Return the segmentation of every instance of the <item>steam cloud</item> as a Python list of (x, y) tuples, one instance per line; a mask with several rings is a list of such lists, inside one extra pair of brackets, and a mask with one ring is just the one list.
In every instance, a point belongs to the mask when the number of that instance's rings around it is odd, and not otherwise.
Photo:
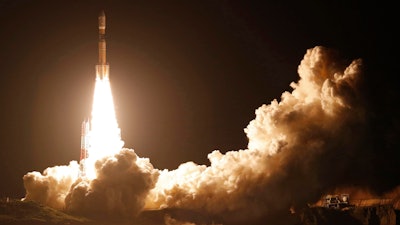
[[(274, 100), (268, 105), (263, 105), (255, 111), (256, 117), (244, 130), (249, 140), (248, 149), (222, 153), (216, 150), (209, 154), (210, 166), (200, 165), (193, 162), (182, 163), (176, 170), (159, 170), (154, 168), (148, 159), (138, 157), (132, 149), (124, 149), (113, 156), (103, 158), (96, 163), (97, 179), (85, 180), (79, 177), (79, 165), (72, 161), (69, 166), (48, 168), (43, 173), (31, 172), (23, 177), (26, 193), (25, 200), (33, 200), (60, 209), (65, 209), (86, 214), (99, 213), (126, 215), (138, 215), (142, 210), (172, 208), (192, 210), (231, 219), (254, 218), (279, 212), (288, 212), (290, 207), (296, 207), (317, 200), (322, 193), (334, 185), (363, 182), (361, 171), (368, 167), (369, 158), (359, 159), (358, 154), (368, 148), (364, 141), (365, 133), (365, 114), (363, 94), (360, 90), (362, 61), (358, 59), (347, 64), (339, 58), (339, 54), (333, 50), (318, 46), (307, 51), (298, 68), (300, 81), (291, 84), (293, 91), (283, 93), (280, 101)], [(347, 173), (350, 167), (354, 173)]]
[[(283, 93), (280, 102), (274, 100), (268, 105), (264, 105), (256, 110), (256, 117), (245, 130), (249, 140), (248, 149), (228, 152), (224, 154), (214, 151), (208, 155), (211, 165), (207, 167), (190, 162), (183, 164), (174, 171), (162, 171), (157, 184), (148, 197), (148, 207), (172, 207), (196, 210), (200, 209), (216, 215), (243, 216), (250, 218), (287, 210), (292, 206), (299, 206), (315, 199), (326, 189), (346, 180), (337, 174), (344, 174), (350, 166), (361, 146), (361, 142), (356, 137), (362, 135), (365, 114), (362, 105), (362, 95), (358, 92), (361, 72), (361, 60), (356, 60), (346, 67), (340, 65), (335, 51), (321, 47), (316, 47), (308, 50), (298, 69), (300, 79), (298, 83), (292, 83), (293, 91)], [(357, 177), (351, 177), (354, 182)]]
[(123, 149), (113, 156), (102, 158), (96, 162), (96, 167), (97, 177), (92, 180), (87, 179), (78, 175), (79, 171), (79, 167), (76, 161), (71, 162), (69, 166), (48, 168), (44, 171), (43, 175), (37, 172), (30, 172), (23, 177), (25, 188), (27, 193), (24, 200), (32, 200), (55, 208), (86, 215), (125, 216), (137, 215), (142, 209), (144, 205), (144, 200), (149, 190), (153, 188), (157, 180), (158, 172), (152, 166), (147, 158), (139, 158), (132, 149)]

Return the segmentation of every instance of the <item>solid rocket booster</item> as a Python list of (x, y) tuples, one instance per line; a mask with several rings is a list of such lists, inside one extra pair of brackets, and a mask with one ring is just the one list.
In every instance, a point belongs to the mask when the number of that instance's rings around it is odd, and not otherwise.
[(106, 23), (106, 19), (104, 11), (101, 11), (98, 18), (99, 38), (98, 46), (99, 56), (99, 60), (97, 65), (96, 66), (96, 79), (109, 79), (109, 66), (107, 62), (106, 61), (106, 44), (105, 35)]
[(90, 125), (88, 120), (86, 120), (82, 122), (81, 133), (81, 152), (80, 161), (82, 161), (84, 159), (88, 158), (89, 141), (89, 137)]

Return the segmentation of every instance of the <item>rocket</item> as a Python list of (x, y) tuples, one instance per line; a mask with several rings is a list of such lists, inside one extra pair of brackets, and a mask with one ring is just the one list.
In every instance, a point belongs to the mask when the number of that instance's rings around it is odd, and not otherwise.
[(104, 11), (101, 11), (98, 18), (99, 38), (98, 46), (98, 50), (99, 60), (97, 65), (96, 66), (96, 79), (101, 79), (101, 80), (105, 79), (109, 80), (109, 66), (107, 62), (106, 61), (106, 44), (105, 35), (106, 23), (106, 19)]
[[(109, 66), (106, 60), (106, 42), (105, 37), (106, 19), (104, 11), (101, 11), (98, 18), (99, 37), (98, 46), (98, 56), (99, 54), (98, 63), (96, 66), (96, 80), (109, 80)], [(90, 147), (90, 124), (89, 120), (85, 120), (82, 122), (81, 133), (81, 151), (80, 160), (88, 158), (88, 151)]]

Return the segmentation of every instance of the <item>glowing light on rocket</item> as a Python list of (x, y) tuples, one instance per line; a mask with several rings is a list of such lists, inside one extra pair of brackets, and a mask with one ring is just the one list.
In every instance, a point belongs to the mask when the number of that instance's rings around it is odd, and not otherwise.
[(89, 158), (99, 158), (117, 153), (123, 146), (123, 142), (121, 141), (120, 132), (117, 121), (115, 113), (113, 99), (109, 80), (106, 79), (102, 80), (97, 78), (96, 82), (94, 94), (94, 99), (92, 111), (91, 128), (89, 135), (90, 140), (89, 153)]

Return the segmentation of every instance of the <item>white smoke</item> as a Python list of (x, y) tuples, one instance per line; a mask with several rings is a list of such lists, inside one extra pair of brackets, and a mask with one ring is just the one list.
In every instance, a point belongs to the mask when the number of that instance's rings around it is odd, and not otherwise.
[(212, 164), (208, 167), (191, 162), (185, 163), (175, 170), (170, 171), (166, 170), (162, 171), (156, 186), (150, 193), (146, 202), (148, 208), (180, 208), (205, 211), (215, 215), (228, 214), (232, 212), (240, 212), (249, 216), (257, 216), (277, 210), (288, 210), (291, 204), (303, 203), (311, 197), (309, 193), (316, 192), (325, 187), (325, 177), (321, 177), (314, 169), (324, 166), (317, 163), (321, 156), (329, 157), (331, 151), (338, 151), (333, 154), (343, 154), (338, 148), (346, 148), (347, 136), (353, 125), (363, 123), (364, 115), (358, 90), (360, 76), (361, 60), (355, 60), (346, 67), (341, 67), (335, 59), (336, 53), (323, 47), (316, 47), (308, 50), (298, 69), (300, 79), (298, 83), (292, 83), (293, 91), (283, 93), (280, 102), (274, 100), (268, 105), (264, 105), (256, 110), (256, 117), (248, 126), (245, 131), (249, 140), (248, 149), (228, 152), (224, 154), (218, 151), (214, 151), (207, 156)]
[(143, 208), (144, 204), (144, 200), (148, 193), (154, 186), (158, 176), (158, 171), (154, 169), (148, 158), (139, 158), (132, 149), (123, 149), (115, 155), (101, 158), (96, 163), (96, 171), (97, 177), (94, 179), (89, 179), (84, 176), (79, 176), (80, 171), (80, 167), (76, 161), (72, 161), (69, 166), (59, 166), (48, 168), (42, 174), (38, 172), (30, 172), (23, 177), (26, 193), (24, 200), (32, 200), (54, 208), (84, 215), (123, 216), (127, 217), (137, 215)]
[[(48, 168), (43, 174), (32, 172), (25, 175), (24, 182), (27, 192), (26, 199), (33, 200), (58, 208), (65, 208), (71, 211), (92, 214), (100, 213), (112, 215), (136, 215), (144, 209), (158, 209), (173, 208), (193, 210), (233, 218), (256, 218), (266, 214), (289, 209), (293, 205), (300, 205), (312, 200), (322, 191), (333, 183), (342, 181), (336, 174), (345, 172), (359, 148), (357, 136), (362, 135), (364, 119), (363, 99), (359, 89), (361, 77), (361, 60), (355, 60), (344, 67), (337, 58), (337, 53), (329, 49), (318, 46), (307, 51), (298, 69), (300, 81), (290, 84), (294, 91), (283, 93), (280, 101), (274, 100), (268, 105), (263, 105), (255, 111), (256, 117), (244, 130), (249, 140), (248, 149), (228, 152), (224, 154), (217, 150), (208, 154), (211, 166), (199, 165), (193, 162), (182, 163), (176, 170), (155, 170), (148, 159), (140, 158), (130, 149), (124, 149), (113, 156), (107, 156), (96, 162), (97, 177), (92, 180), (84, 180), (75, 175), (60, 179), (58, 175), (49, 174), (55, 168)], [(327, 164), (336, 157), (343, 157), (335, 171), (327, 169)], [(76, 174), (77, 163), (71, 163), (69, 167), (72, 174)], [(52, 204), (53, 199), (57, 199), (57, 204)], [(170, 225), (175, 220), (169, 220)]]
[(24, 200), (32, 200), (45, 205), (58, 209), (63, 209), (65, 205), (65, 198), (68, 194), (73, 183), (78, 179), (80, 170), (77, 162), (72, 160), (68, 166), (60, 166), (50, 167), (44, 170), (43, 174), (35, 171), (27, 173), (23, 178), (26, 195)]
[(104, 157), (96, 162), (97, 177), (92, 180), (78, 180), (72, 185), (69, 193), (65, 200), (67, 210), (78, 213), (89, 214), (101, 214), (111, 216), (135, 216), (141, 211), (144, 205), (144, 200), (148, 193), (154, 186), (158, 176), (158, 172), (152, 166), (148, 159), (144, 158), (139, 158), (132, 149), (123, 149), (112, 157)]

